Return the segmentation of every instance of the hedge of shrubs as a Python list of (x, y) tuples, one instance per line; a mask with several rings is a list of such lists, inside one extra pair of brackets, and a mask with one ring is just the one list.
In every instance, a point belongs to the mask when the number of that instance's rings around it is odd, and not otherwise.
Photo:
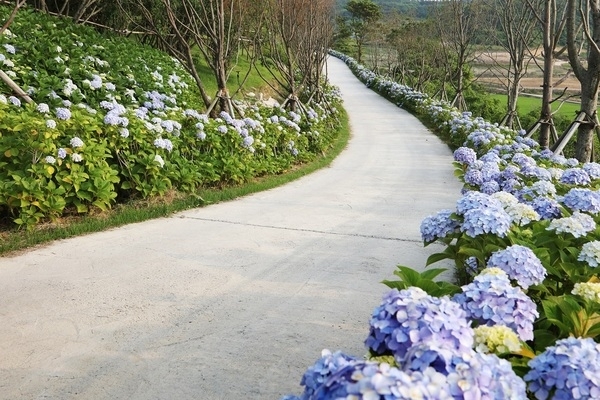
[[(171, 189), (192, 193), (201, 187), (240, 183), (261, 175), (282, 173), (296, 164), (310, 160), (324, 152), (337, 135), (339, 98), (334, 88), (326, 87), (327, 107), (310, 103), (302, 114), (278, 108), (245, 106), (245, 117), (235, 118), (225, 113), (212, 120), (202, 113), (203, 106), (192, 79), (179, 63), (166, 54), (123, 37), (103, 35), (90, 28), (23, 7), (9, 29), (0, 36), (0, 63), (2, 68), (35, 102), (29, 103), (7, 91), (0, 95), (0, 216), (27, 227), (65, 215), (107, 209), (119, 201), (163, 195)], [(6, 18), (10, 8), (1, 7), (0, 18)]]
[(442, 210), (425, 218), (421, 225), (421, 234), (425, 245), (437, 242), (445, 245), (445, 250), (429, 257), (427, 266), (446, 258), (454, 261), (457, 277), (454, 283), (434, 281), (442, 269), (427, 269), (422, 274), (401, 265), (395, 273), (400, 280), (384, 282), (392, 289), (373, 312), (365, 342), (369, 356), (360, 359), (338, 352), (323, 351), (322, 356), (302, 377), (303, 395), (284, 397), (293, 399), (600, 399), (600, 284), (598, 268), (600, 261), (600, 165), (596, 163), (583, 164), (540, 148), (536, 142), (517, 132), (495, 125), (377, 75), (342, 54), (332, 52), (346, 63), (361, 81), (390, 100), (422, 117), (458, 147), (454, 153), (454, 167), (464, 186), (454, 209)]

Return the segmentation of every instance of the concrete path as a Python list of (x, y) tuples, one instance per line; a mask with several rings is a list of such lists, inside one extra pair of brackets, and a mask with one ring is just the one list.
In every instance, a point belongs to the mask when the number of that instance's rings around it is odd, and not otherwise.
[(329, 73), (333, 84), (340, 85), (354, 134), (346, 151), (328, 168), (279, 188), (233, 201), (104, 232), (58, 242), (14, 257), (0, 258), (0, 399), (277, 399), (285, 393), (300, 392), (299, 381), (304, 370), (318, 358), (323, 347), (362, 356), (370, 314), (387, 288), (379, 282), (390, 278), (397, 263), (421, 268), (428, 254), (441, 247), (424, 249), (419, 236), (420, 221), (428, 214), (454, 206), (461, 187), (453, 176), (451, 152), (413, 117), (373, 93), (358, 82), (340, 60), (329, 60)]

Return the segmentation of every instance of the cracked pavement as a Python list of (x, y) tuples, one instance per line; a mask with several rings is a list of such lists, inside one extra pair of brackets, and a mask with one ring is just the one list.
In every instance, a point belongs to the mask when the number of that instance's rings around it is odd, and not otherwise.
[(435, 245), (423, 248), (418, 228), (423, 217), (445, 208), (453, 208), (461, 187), (453, 175), (451, 151), (415, 118), (374, 93), (358, 82), (341, 61), (333, 58), (327, 63), (330, 80), (340, 87), (354, 132), (347, 149), (329, 167), (279, 188), (238, 199), (108, 231), (60, 241), (0, 260), (0, 399), (277, 399), (287, 393), (301, 393), (299, 382), (305, 369), (319, 358), (322, 349), (341, 350), (358, 356), (363, 355), (370, 314), (387, 288), (379, 282), (392, 278), (396, 264), (422, 268), (428, 255), (443, 248)]

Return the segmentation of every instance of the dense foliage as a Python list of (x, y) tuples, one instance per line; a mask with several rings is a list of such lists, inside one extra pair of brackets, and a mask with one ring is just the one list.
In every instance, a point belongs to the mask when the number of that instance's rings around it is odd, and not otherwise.
[(330, 399), (329, 393), (354, 396), (358, 399), (468, 399), (599, 399), (600, 395), (600, 290), (598, 267), (600, 263), (600, 164), (580, 162), (540, 149), (537, 143), (518, 132), (503, 128), (457, 110), (424, 94), (380, 77), (342, 54), (334, 54), (344, 59), (361, 81), (391, 100), (427, 118), (435, 128), (462, 145), (454, 153), (457, 175), (465, 185), (454, 210), (443, 210), (422, 220), (421, 231), (425, 246), (437, 241), (447, 247), (444, 252), (430, 256), (428, 265), (444, 259), (454, 260), (460, 286), (433, 281), (440, 269), (420, 273), (401, 266), (396, 273), (400, 280), (384, 282), (392, 288), (373, 313), (366, 342), (371, 360), (361, 361), (344, 355), (325, 352), (302, 380), (305, 390), (300, 399)]
[[(69, 213), (85, 213), (96, 209), (105, 210), (118, 201), (131, 198), (159, 196), (172, 189), (193, 193), (198, 187), (243, 182), (257, 176), (281, 173), (299, 162), (307, 161), (326, 150), (336, 132), (338, 96), (332, 88), (327, 88), (327, 108), (310, 103), (305, 113), (294, 113), (278, 108), (246, 106), (244, 118), (236, 119), (225, 113), (214, 119), (207, 118), (193, 81), (180, 64), (165, 54), (122, 37), (106, 37), (92, 29), (24, 8), (20, 10), (12, 26), (0, 36), (0, 59), (4, 70), (35, 102), (27, 104), (6, 90), (0, 96), (0, 216), (13, 220), (17, 225), (28, 226)], [(0, 8), (0, 18), (6, 17), (8, 9)]]

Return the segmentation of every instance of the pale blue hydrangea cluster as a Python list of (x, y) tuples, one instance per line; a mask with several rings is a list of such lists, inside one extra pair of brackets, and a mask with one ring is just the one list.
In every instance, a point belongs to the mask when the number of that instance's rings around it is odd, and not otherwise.
[(447, 348), (465, 351), (471, 348), (473, 343), (473, 332), (464, 312), (458, 304), (446, 298), (432, 297), (419, 288), (413, 287), (399, 291), (394, 289), (386, 294), (381, 305), (374, 310), (370, 322), (370, 332), (364, 344), (375, 354), (390, 354), (397, 358), (402, 358), (409, 348), (419, 343), (434, 343)]
[(487, 267), (496, 267), (506, 272), (509, 278), (516, 281), (524, 290), (530, 287), (528, 286), (541, 284), (547, 274), (546, 270), (539, 259), (530, 248), (519, 245), (512, 245), (503, 250), (497, 251), (492, 254), (487, 262)]
[(576, 211), (572, 216), (552, 220), (548, 228), (546, 229), (555, 231), (558, 233), (568, 233), (577, 238), (586, 236), (590, 232), (596, 229), (596, 224), (594, 220), (591, 216)]
[(530, 371), (523, 377), (528, 384), (528, 390), (533, 393), (538, 400), (553, 399), (560, 400), (583, 399), (600, 399), (600, 345), (590, 338), (577, 338), (572, 337), (557, 341), (555, 345), (549, 347), (542, 353), (538, 355), (529, 362)]
[(586, 263), (591, 267), (597, 267), (600, 263), (600, 241), (595, 240), (583, 244), (583, 245), (577, 259)]
[(590, 184), (591, 182), (590, 176), (588, 174), (584, 169), (580, 168), (567, 168), (562, 174), (560, 181), (562, 183), (580, 186), (585, 186)]
[(468, 318), (479, 324), (491, 326), (499, 324), (508, 326), (517, 332), (522, 340), (533, 340), (533, 323), (539, 315), (534, 302), (519, 288), (512, 286), (507, 274), (487, 273), (485, 269), (480, 275), (476, 276), (470, 284), (462, 286), (462, 292), (454, 296), (453, 300), (460, 304), (467, 314)]
[(582, 168), (586, 171), (592, 180), (599, 179), (600, 177), (600, 164), (595, 162), (589, 162), (584, 164)]
[(464, 213), (464, 220), (460, 228), (461, 231), (466, 233), (469, 237), (476, 237), (483, 234), (492, 234), (501, 237), (505, 237), (511, 227), (512, 219), (510, 215), (501, 207), (484, 207), (474, 208)]
[(451, 353), (442, 348), (425, 344), (411, 348), (400, 365), (404, 371), (426, 371), (432, 368), (445, 376), (449, 391), (456, 399), (527, 399), (524, 381), (515, 374), (510, 363), (492, 354), (479, 353), (472, 350), (459, 353)]
[(437, 214), (428, 216), (422, 221), (420, 226), (421, 236), (424, 242), (428, 243), (440, 239), (444, 238), (449, 235), (458, 232), (459, 222), (452, 218), (453, 211), (446, 209), (438, 212)]
[(454, 151), (453, 156), (455, 161), (465, 164), (469, 165), (476, 161), (477, 157), (476, 152), (472, 149), (468, 147), (461, 147)]
[(546, 197), (538, 197), (529, 203), (532, 207), (538, 214), (542, 220), (550, 220), (558, 218), (563, 214), (560, 208), (560, 204), (555, 199)]
[(573, 188), (562, 197), (561, 202), (572, 210), (586, 212), (596, 214), (600, 211), (600, 192), (596, 190), (592, 190), (584, 188)]
[(450, 400), (454, 399), (449, 390), (449, 386), (446, 382), (444, 375), (430, 368), (423, 372), (405, 372), (384, 363), (379, 364), (374, 362), (360, 361), (354, 361), (332, 372), (326, 381), (309, 394), (307, 388), (301, 396), (285, 396), (280, 400), (331, 400), (335, 399), (394, 400), (412, 400), (416, 398), (423, 400)]

